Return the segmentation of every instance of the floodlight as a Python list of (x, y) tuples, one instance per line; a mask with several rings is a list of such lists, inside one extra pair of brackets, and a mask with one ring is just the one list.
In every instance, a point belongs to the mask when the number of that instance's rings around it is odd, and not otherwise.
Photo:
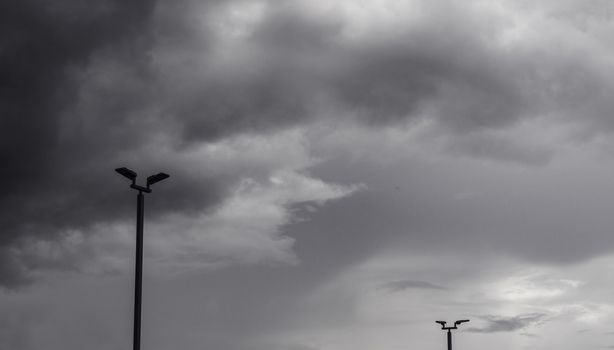
[(165, 173), (158, 173), (158, 174), (150, 176), (147, 179), (147, 185), (148, 187), (169, 177), (169, 175)]
[(461, 323), (469, 322), (469, 320), (467, 319), (461, 319), (463, 320), (459, 320), (455, 321), (453, 326), (450, 326), (446, 327), (446, 322), (444, 321), (434, 321), (437, 323), (441, 325), (442, 326), (441, 330), (447, 331), (447, 346), (448, 350), (452, 350), (452, 330), (456, 330)]
[(123, 168), (119, 168), (115, 169), (116, 172), (129, 179), (133, 181), (135, 180), (137, 176), (136, 172), (133, 171), (125, 167), (121, 167)]

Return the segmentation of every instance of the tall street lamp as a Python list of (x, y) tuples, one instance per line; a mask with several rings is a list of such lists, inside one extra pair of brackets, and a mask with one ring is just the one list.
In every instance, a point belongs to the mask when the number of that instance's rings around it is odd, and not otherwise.
[(457, 329), (460, 324), (471, 321), (467, 319), (462, 319), (464, 320), (458, 320), (454, 322), (454, 326), (448, 327), (446, 327), (446, 321), (434, 321), (437, 323), (441, 325), (442, 326), (441, 330), (447, 330), (447, 338), (448, 350), (452, 350), (452, 335), (451, 330), (453, 329)]
[(136, 184), (137, 173), (127, 168), (123, 167), (114, 170), (119, 174), (131, 180), (130, 188), (138, 191), (137, 200), (136, 242), (135, 277), (134, 317), (133, 344), (133, 350), (140, 350), (141, 316), (142, 279), (143, 242), (144, 197), (143, 193), (152, 193), (150, 186), (169, 177), (167, 173), (160, 173), (148, 177), (146, 183), (146, 187), (140, 186)]

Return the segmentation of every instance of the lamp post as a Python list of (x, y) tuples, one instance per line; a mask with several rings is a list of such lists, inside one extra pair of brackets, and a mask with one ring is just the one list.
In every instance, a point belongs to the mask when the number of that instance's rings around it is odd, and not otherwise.
[(462, 319), (464, 320), (458, 320), (454, 322), (454, 326), (448, 327), (446, 327), (446, 321), (434, 321), (437, 323), (441, 325), (442, 326), (441, 330), (447, 330), (447, 338), (448, 350), (452, 350), (452, 335), (451, 330), (453, 329), (457, 329), (460, 324), (471, 321), (467, 319)]
[(140, 350), (141, 312), (142, 280), (143, 241), (144, 202), (144, 197), (143, 193), (152, 193), (150, 186), (169, 177), (167, 173), (160, 173), (148, 177), (146, 183), (146, 187), (140, 186), (136, 184), (137, 173), (127, 168), (124, 167), (115, 169), (116, 172), (132, 181), (130, 188), (138, 191), (137, 200), (136, 240), (135, 278), (134, 316), (133, 343), (133, 350)]

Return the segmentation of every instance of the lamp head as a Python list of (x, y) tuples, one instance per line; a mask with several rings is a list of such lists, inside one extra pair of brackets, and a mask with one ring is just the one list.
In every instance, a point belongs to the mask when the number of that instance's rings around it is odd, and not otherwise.
[(134, 182), (137, 176), (136, 172), (125, 167), (120, 167), (122, 168), (116, 168), (115, 171), (121, 175), (129, 179)]
[(147, 180), (147, 187), (163, 180), (169, 177), (169, 175), (165, 173), (159, 173), (148, 177)]
[(462, 323), (468, 322), (471, 320), (467, 319), (462, 319), (464, 320), (458, 320), (454, 322), (455, 326), (460, 325)]
[(439, 324), (443, 327), (445, 327), (446, 321), (434, 321)]

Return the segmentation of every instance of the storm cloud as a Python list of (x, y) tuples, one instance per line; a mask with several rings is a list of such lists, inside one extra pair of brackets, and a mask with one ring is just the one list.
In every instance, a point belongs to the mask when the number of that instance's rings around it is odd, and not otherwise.
[[(165, 203), (152, 202), (152, 214), (183, 211), (198, 212), (219, 204), (239, 181), (241, 176), (206, 174), (198, 179), (189, 167), (171, 159), (199, 146), (241, 133), (269, 133), (319, 121), (328, 122), (350, 119), (372, 127), (433, 123), (432, 139), (442, 139), (450, 152), (537, 165), (547, 162), (555, 151), (539, 146), (531, 147), (500, 134), (499, 130), (519, 126), (519, 122), (557, 113), (564, 119), (580, 113), (598, 129), (608, 124), (602, 115), (611, 102), (596, 95), (581, 95), (573, 91), (598, 91), (607, 85), (600, 62), (579, 60), (576, 51), (591, 49), (581, 41), (568, 41), (556, 57), (537, 59), (544, 47), (532, 42), (515, 42), (509, 37), (519, 23), (485, 19), (489, 16), (502, 19), (506, 13), (443, 1), (417, 7), (397, 5), (408, 17), (390, 17), (388, 22), (357, 16), (342, 5), (308, 5), (298, 1), (276, 4), (265, 1), (198, 2), (194, 1), (121, 3), (102, 1), (90, 7), (71, 2), (56, 6), (43, 2), (25, 2), (4, 11), (3, 101), (3, 160), (8, 170), (2, 180), (9, 190), (2, 195), (2, 208), (13, 213), (3, 217), (3, 244), (10, 247), (17, 237), (31, 236), (52, 237), (62, 230), (127, 219), (128, 209), (120, 193), (112, 190), (117, 184), (108, 180), (110, 168), (133, 164), (144, 171), (159, 169), (173, 174), (175, 180), (161, 188)], [(546, 34), (556, 35), (560, 17), (543, 17)]]

